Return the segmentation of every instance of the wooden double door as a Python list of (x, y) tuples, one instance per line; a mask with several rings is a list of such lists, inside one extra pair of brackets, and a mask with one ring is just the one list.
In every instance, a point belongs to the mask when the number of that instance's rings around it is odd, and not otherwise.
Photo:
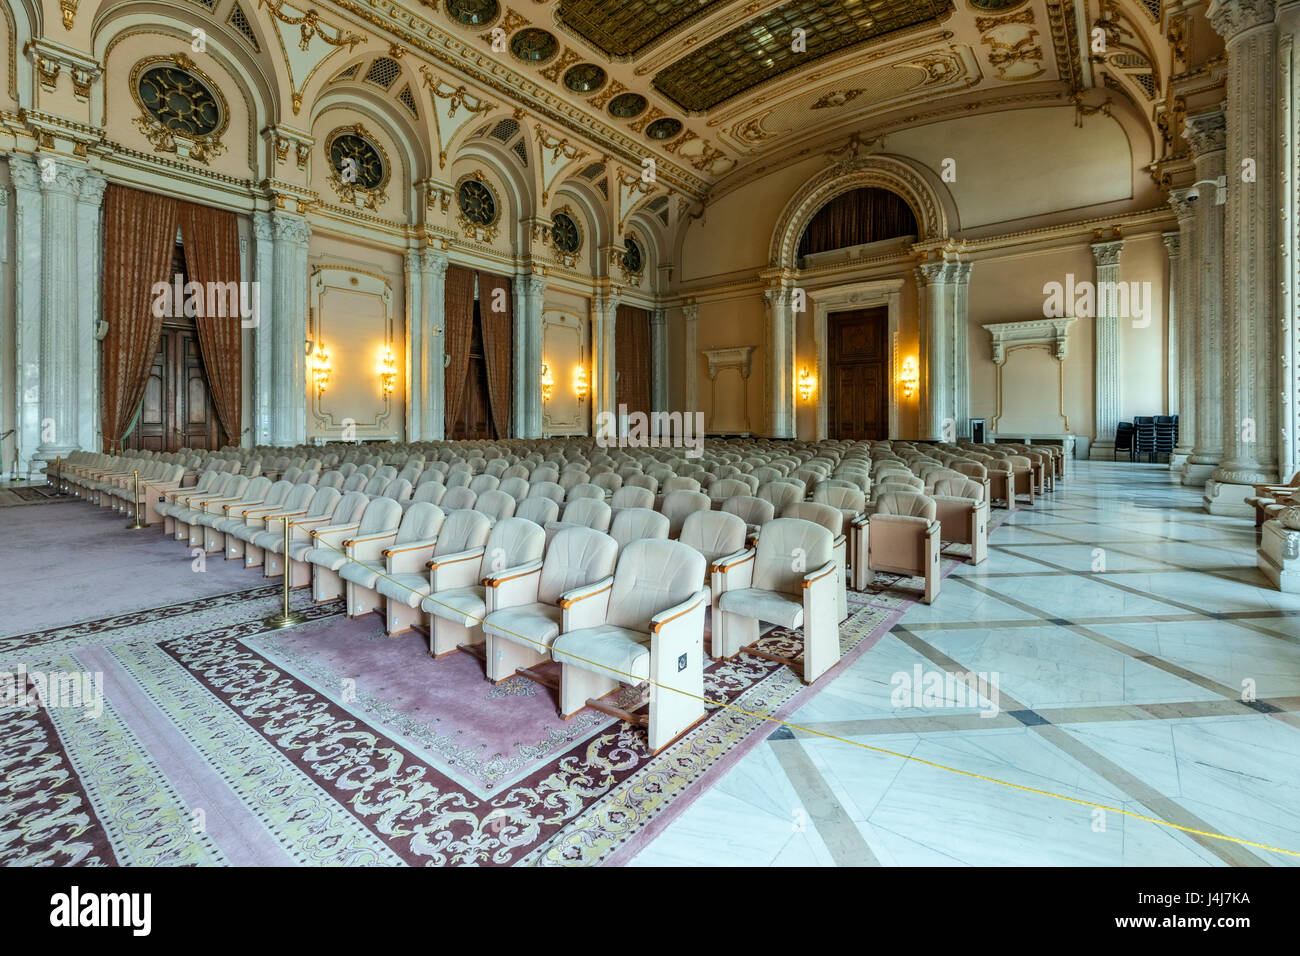
[(466, 379), (459, 414), (456, 420), (449, 422), (449, 437), (454, 440), (490, 440), (498, 437), (491, 416), (489, 388), (481, 322), (478, 303), (475, 302), (471, 342)]
[(885, 439), (889, 437), (888, 398), (887, 390), (890, 386), (888, 338), (888, 308), (881, 307), (830, 314), (828, 318), (828, 407), (827, 430), (831, 439)]
[(192, 320), (178, 319), (164, 323), (155, 359), (135, 425), (124, 441), (124, 448), (168, 452), (183, 448), (219, 449), (228, 439), (220, 425), (212, 398), (197, 333)]

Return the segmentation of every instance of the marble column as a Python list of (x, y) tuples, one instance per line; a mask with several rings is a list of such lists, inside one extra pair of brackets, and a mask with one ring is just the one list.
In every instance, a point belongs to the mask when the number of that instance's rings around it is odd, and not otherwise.
[(427, 374), (426, 360), (427, 354), (423, 341), (425, 330), (423, 293), (424, 285), (421, 251), (413, 249), (406, 252), (404, 265), (406, 320), (405, 325), (406, 361), (406, 433), (408, 441), (418, 441), (423, 432), (423, 415), (426, 404)]
[(700, 409), (698, 391), (698, 363), (697, 324), (699, 308), (698, 304), (690, 303), (682, 307), (684, 326), (683, 373), (683, 414), (692, 416)]
[[(1194, 303), (1195, 337), (1194, 386), (1194, 444), (1183, 471), (1183, 484), (1203, 486), (1223, 457), (1225, 422), (1223, 405), (1224, 357), (1223, 297), (1224, 239), (1224, 207), (1216, 202), (1216, 186), (1198, 186), (1199, 198), (1191, 203), (1194, 260), (1189, 253), (1189, 297)], [(1195, 167), (1196, 180), (1211, 183), (1224, 172), (1224, 113), (1216, 110), (1188, 118), (1184, 132)]]
[(532, 439), (542, 438), (543, 416), (541, 389), (541, 368), (543, 361), (543, 311), (546, 283), (544, 276), (534, 273), (523, 277), (525, 313), (525, 345), (526, 363), (523, 381), (527, 402), (526, 406), (527, 412), (523, 422), (522, 437)]
[(1119, 264), (1124, 241), (1116, 240), (1091, 244), (1096, 265), (1095, 286), (1095, 388), (1094, 437), (1089, 454), (1090, 459), (1112, 460), (1114, 456), (1115, 438), (1122, 407), (1122, 377), (1118, 298)]
[(15, 449), (20, 462), (20, 473), (27, 473), (41, 440), (40, 414), (41, 310), (41, 254), (42, 246), (40, 173), (33, 158), (21, 155), (10, 155), (9, 167), (14, 189), (15, 223), (14, 273), (15, 336), (14, 340), (16, 381), (14, 391)]
[(618, 294), (613, 292), (598, 292), (593, 298), (591, 306), (592, 354), (594, 367), (591, 373), (592, 424), (593, 436), (602, 433), (611, 439), (618, 434), (616, 399), (616, 372), (614, 358), (616, 321)]
[[(1167, 385), (1166, 398), (1167, 414), (1173, 415), (1178, 413), (1179, 382), (1181, 373), (1179, 348), (1180, 334), (1179, 311), (1182, 306), (1180, 287), (1182, 276), (1181, 240), (1178, 231), (1162, 232), (1162, 240), (1166, 248), (1169, 265), (1169, 279), (1167, 289), (1168, 312), (1167, 317), (1166, 351)], [(1181, 470), (1186, 458), (1178, 456), (1176, 450), (1169, 455), (1169, 470), (1172, 483), (1178, 483), (1181, 479)]]
[[(1205, 486), (1204, 507), (1212, 514), (1254, 514), (1244, 499), (1253, 494), (1253, 485), (1277, 480), (1277, 418), (1275, 402), (1279, 357), (1277, 330), (1276, 252), (1278, 210), (1275, 203), (1276, 43), (1273, 26), (1275, 7), (1273, 0), (1213, 0), (1207, 13), (1213, 27), (1224, 38), (1227, 58), (1225, 107), (1227, 196), (1224, 211), (1224, 457)], [(1242, 175), (1253, 164), (1253, 182)]]
[(951, 433), (944, 432), (944, 441), (954, 441), (959, 438), (969, 439), (970, 391), (968, 328), (969, 318), (969, 284), (973, 262), (954, 263), (953, 281), (949, 285), (952, 296), (952, 385), (954, 426)]
[(1279, 478), (1286, 481), (1300, 469), (1300, 376), (1300, 2), (1279, 4), (1277, 23), (1278, 60), (1278, 130), (1277, 145), (1280, 167), (1278, 204), (1280, 209), (1278, 250), (1279, 330), (1282, 365), (1278, 402), (1280, 418)]
[(274, 417), (274, 401), (272, 391), (274, 360), (273, 336), (274, 324), (272, 320), (275, 297), (274, 274), (274, 239), (275, 233), (270, 212), (256, 211), (252, 214), (252, 230), (254, 239), (253, 270), (258, 307), (259, 322), (254, 331), (252, 400), (253, 404), (253, 444), (268, 445), (273, 442), (272, 425)]
[(107, 184), (105, 177), (95, 170), (86, 170), (77, 199), (76, 222), (77, 265), (76, 280), (78, 286), (76, 319), (79, 375), (77, 406), (77, 442), (82, 449), (96, 449), (101, 447), (102, 435), (100, 415), (101, 375), (99, 342), (96, 338), (96, 327), (103, 314), (101, 298), (102, 280), (102, 203)]
[(769, 438), (792, 439), (796, 437), (794, 364), (795, 356), (795, 318), (792, 312), (793, 289), (783, 286), (774, 286), (764, 291), (767, 316), (766, 327), (766, 381), (768, 397)]
[(651, 312), (650, 326), (651, 340), (651, 411), (667, 411), (667, 336), (666, 309), (658, 308)]
[(1198, 301), (1197, 282), (1201, 265), (1198, 249), (1194, 204), (1186, 200), (1187, 189), (1172, 191), (1170, 203), (1179, 222), (1175, 245), (1170, 246), (1172, 303), (1171, 328), (1176, 327), (1176, 353), (1177, 381), (1176, 404), (1171, 410), (1179, 415), (1178, 440), (1171, 458), (1171, 478), (1179, 483), (1184, 482), (1190, 456), (1194, 448), (1198, 425), (1196, 412), (1197, 320)]
[(445, 281), (450, 259), (445, 251), (427, 248), (421, 255), (422, 284), (423, 364), (426, 377), (424, 381), (420, 441), (440, 441), (445, 439), (445, 370), (447, 362), (444, 332), (445, 300)]
[(938, 441), (955, 439), (958, 420), (956, 405), (957, 352), (955, 338), (955, 312), (960, 263), (948, 261), (922, 263), (915, 271), (918, 286), (919, 324), (919, 352), (922, 359), (919, 375), (919, 438)]
[(277, 211), (270, 214), (273, 233), (273, 301), (269, 315), (272, 326), (272, 362), (271, 387), (273, 414), (271, 424), (272, 444), (284, 446), (303, 444), (306, 440), (306, 357), (309, 224), (304, 217)]
[(523, 276), (515, 276), (511, 282), (512, 334), (511, 395), (510, 437), (524, 437), (529, 414), (529, 399), (527, 387), (528, 375), (527, 319), (527, 303)]

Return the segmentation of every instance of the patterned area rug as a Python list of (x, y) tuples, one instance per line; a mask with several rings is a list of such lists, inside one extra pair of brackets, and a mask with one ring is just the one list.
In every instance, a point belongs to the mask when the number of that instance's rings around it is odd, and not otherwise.
[[(879, 574), (876, 591), (850, 594), (850, 617), (841, 628), (843, 665), (810, 688), (789, 667), (747, 654), (706, 669), (707, 718), (658, 756), (648, 754), (643, 730), (588, 710), (567, 722), (558, 717), (553, 692), (521, 677), (493, 686), (476, 658), (463, 652), (432, 660), (421, 634), (385, 638), (379, 617), (348, 621), (340, 601), (313, 607), (305, 591), (293, 595), (308, 622), (290, 630), (269, 630), (262, 620), (277, 608), (278, 587), (271, 586), (0, 639), (0, 682), (19, 672), (26, 700), (0, 702), (0, 865), (568, 865), (624, 862), (743, 755), (777, 729), (777, 723), (884, 635), (914, 601), (910, 594), (886, 587), (919, 583)], [(791, 632), (773, 628), (762, 641), (771, 652), (797, 655), (801, 641)], [(77, 675), (88, 675), (85, 693), (78, 693)]]
[(8, 487), (0, 486), (0, 506), (16, 506), (80, 500), (73, 496), (62, 493), (52, 487), (42, 486), (18, 486)]

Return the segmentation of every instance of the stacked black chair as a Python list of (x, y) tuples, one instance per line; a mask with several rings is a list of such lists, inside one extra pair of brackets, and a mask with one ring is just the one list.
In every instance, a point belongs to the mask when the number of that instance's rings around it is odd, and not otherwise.
[(1119, 422), (1117, 427), (1113, 459), (1116, 458), (1121, 451), (1129, 453), (1130, 460), (1132, 460), (1132, 455), (1134, 432), (1134, 427), (1132, 423), (1128, 422)]
[(1177, 416), (1155, 416), (1154, 420), (1156, 440), (1156, 455), (1164, 455), (1170, 458), (1177, 443)]
[(1150, 456), (1148, 460), (1152, 462), (1156, 461), (1157, 445), (1155, 419), (1151, 416), (1143, 416), (1134, 418), (1134, 436), (1131, 460), (1141, 461), (1144, 454)]

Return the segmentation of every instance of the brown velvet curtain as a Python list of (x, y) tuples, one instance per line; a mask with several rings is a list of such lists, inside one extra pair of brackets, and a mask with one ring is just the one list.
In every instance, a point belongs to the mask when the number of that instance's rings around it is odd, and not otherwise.
[(616, 312), (615, 334), (616, 406), (626, 405), (627, 411), (649, 413), (651, 396), (650, 375), (651, 348), (650, 341), (650, 316), (647, 310), (620, 304)]
[(112, 184), (106, 190), (103, 206), (103, 316), (109, 327), (101, 346), (103, 385), (101, 428), (107, 450), (115, 450), (123, 440), (141, 402), (158, 347), (163, 317), (153, 313), (153, 284), (172, 281), (167, 273), (174, 249), (178, 219), (177, 199)]
[(213, 288), (207, 283), (220, 283), (219, 288), (235, 290), (233, 303), (223, 294), (213, 295), (214, 314), (207, 315), (207, 300), (196, 314), (196, 331), (216, 412), (228, 442), (238, 445), (241, 437), (242, 345), (240, 307), (240, 259), (237, 220), (234, 212), (190, 203), (180, 203), (178, 213), (188, 279), (204, 289)]
[(837, 196), (821, 208), (809, 223), (800, 241), (797, 254), (801, 256), (918, 233), (915, 215), (904, 199), (891, 191), (873, 187), (863, 187)]
[(445, 423), (449, 437), (452, 430), (452, 424), (458, 420), (465, 388), (473, 326), (474, 290), (474, 271), (452, 264), (448, 268), (445, 280), (444, 313), (444, 341), (446, 353), (451, 358), (444, 371)]
[[(488, 384), (490, 410), (497, 438), (510, 437), (510, 412), (513, 344), (512, 299), (512, 284), (510, 278), (479, 271), (479, 311), (482, 328), (484, 353)], [(504, 311), (493, 311), (494, 299), (504, 302)]]

